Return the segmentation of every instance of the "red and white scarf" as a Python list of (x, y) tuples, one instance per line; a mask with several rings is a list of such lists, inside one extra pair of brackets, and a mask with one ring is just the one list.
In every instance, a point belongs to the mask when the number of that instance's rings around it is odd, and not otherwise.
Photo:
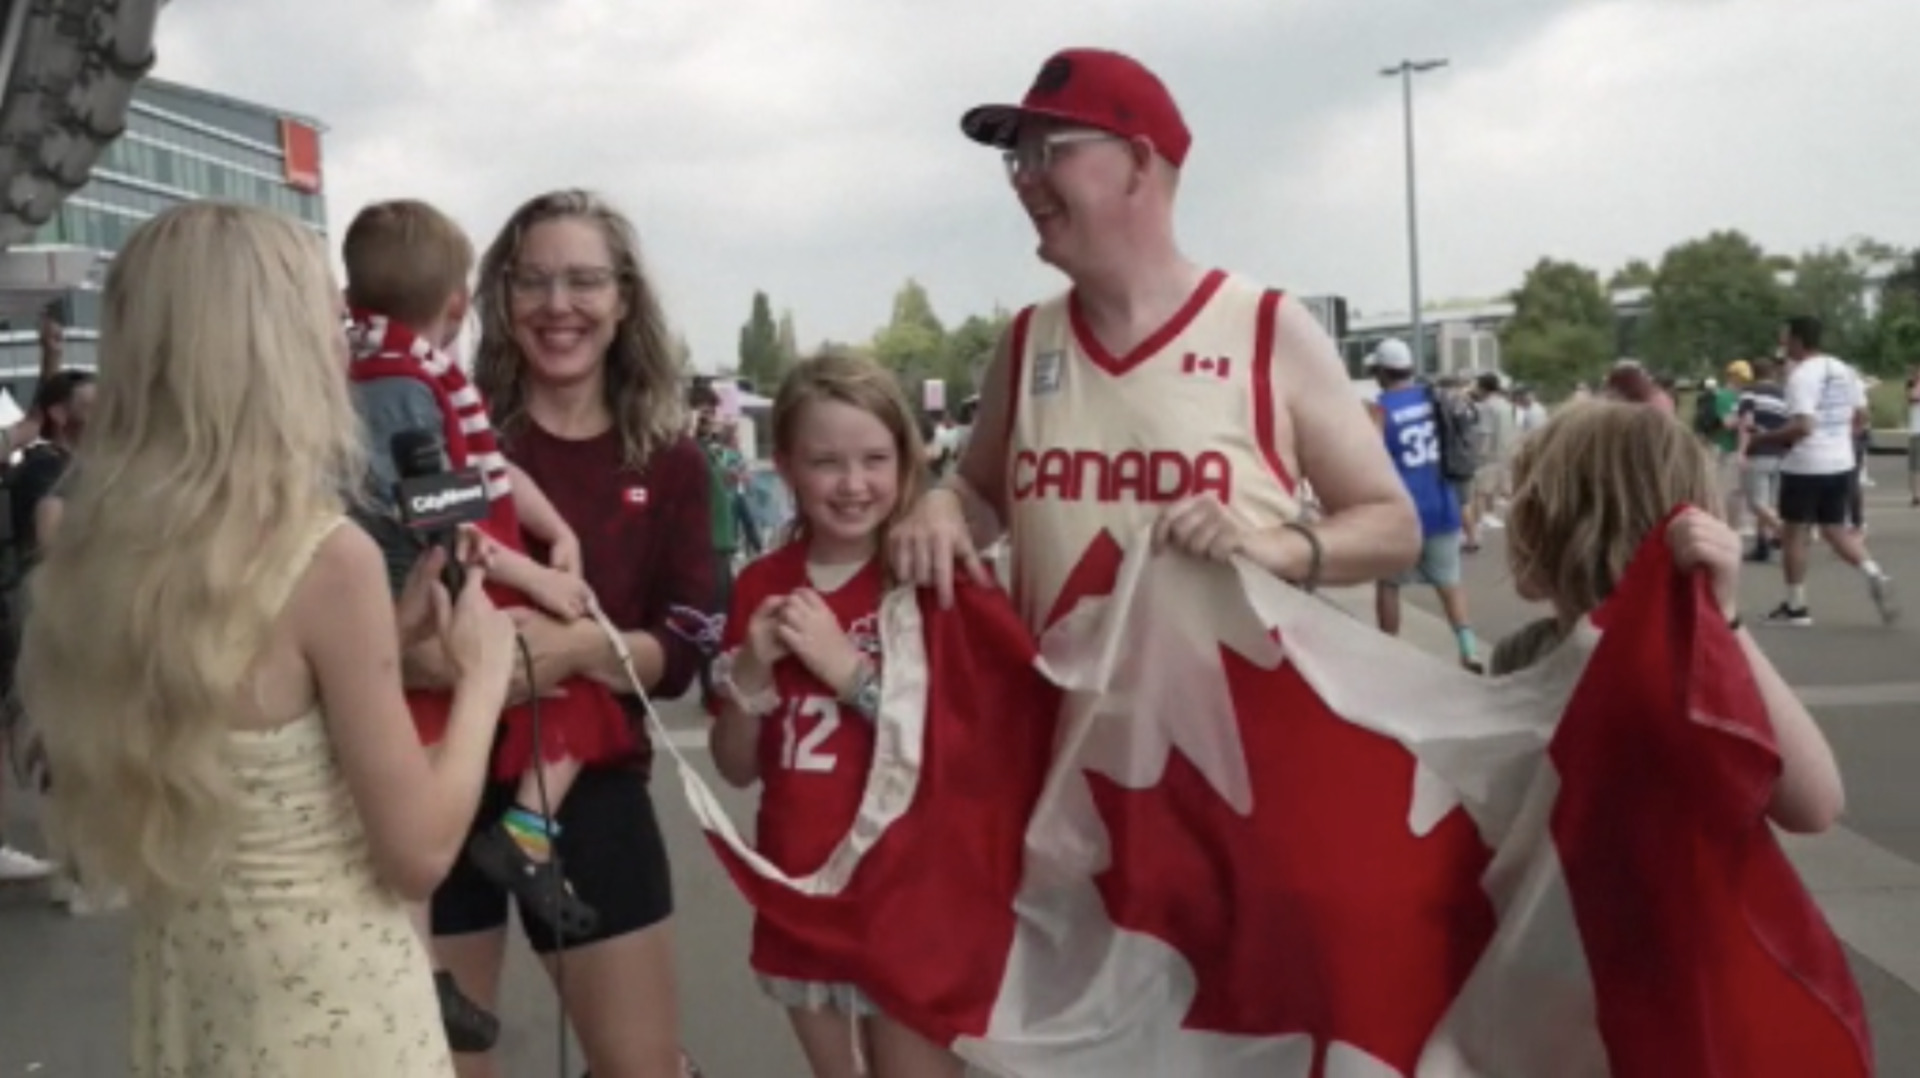
[(444, 421), (443, 439), (451, 468), (477, 467), (482, 470), (492, 501), (506, 499), (511, 491), (507, 462), (488, 417), (485, 400), (452, 356), (398, 321), (382, 315), (357, 310), (352, 313), (348, 330), (352, 381), (359, 383), (385, 378), (410, 378), (427, 386), (433, 393)]

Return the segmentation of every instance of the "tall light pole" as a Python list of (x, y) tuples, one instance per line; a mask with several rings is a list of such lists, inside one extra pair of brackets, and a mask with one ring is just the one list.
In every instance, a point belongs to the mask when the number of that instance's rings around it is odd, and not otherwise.
[(1381, 70), (1382, 77), (1399, 77), (1402, 83), (1405, 140), (1407, 219), (1410, 267), (1411, 319), (1411, 343), (1417, 369), (1426, 370), (1423, 321), (1421, 306), (1420, 268), (1417, 211), (1414, 127), (1412, 81), (1414, 75), (1446, 67), (1449, 61), (1445, 59), (1415, 61), (1404, 60), (1396, 66)]

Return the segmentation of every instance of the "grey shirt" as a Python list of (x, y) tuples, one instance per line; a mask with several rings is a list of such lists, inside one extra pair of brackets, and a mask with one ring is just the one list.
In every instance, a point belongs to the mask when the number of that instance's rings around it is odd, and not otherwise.
[(393, 492), (399, 476), (389, 448), (392, 435), (404, 430), (425, 429), (441, 437), (445, 422), (432, 390), (414, 378), (392, 377), (353, 383), (350, 387), (353, 403), (361, 423), (369, 467), (362, 502), (350, 515), (378, 543), (385, 557), (392, 591), (397, 596), (421, 550), (413, 536), (400, 524)]

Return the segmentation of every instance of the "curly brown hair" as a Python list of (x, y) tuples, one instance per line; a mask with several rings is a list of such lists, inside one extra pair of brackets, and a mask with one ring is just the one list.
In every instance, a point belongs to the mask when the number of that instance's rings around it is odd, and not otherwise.
[(682, 436), (686, 428), (682, 367), (676, 355), (659, 299), (643, 268), (635, 229), (626, 217), (592, 192), (565, 188), (538, 196), (517, 208), (481, 259), (475, 296), (481, 331), (474, 367), (476, 384), (490, 403), (493, 421), (509, 440), (526, 422), (527, 365), (512, 332), (508, 282), (527, 232), (539, 224), (558, 219), (578, 219), (597, 225), (606, 240), (626, 310), (605, 357), (604, 398), (622, 438), (628, 466), (642, 467), (654, 451)]

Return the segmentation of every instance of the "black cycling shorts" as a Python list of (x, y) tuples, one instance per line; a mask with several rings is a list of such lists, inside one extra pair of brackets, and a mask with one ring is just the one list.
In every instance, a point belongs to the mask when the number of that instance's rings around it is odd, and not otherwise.
[[(671, 877), (664, 842), (650, 796), (647, 774), (627, 767), (584, 769), (559, 807), (557, 818), (561, 831), (554, 844), (564, 875), (579, 898), (598, 912), (598, 927), (591, 937), (568, 940), (575, 949), (635, 932), (665, 921), (672, 913)], [(479, 872), (462, 855), (431, 899), (432, 930), (436, 936), (455, 936), (494, 930), (506, 926), (510, 895)], [(494, 783), (486, 787), (474, 828), (493, 827), (513, 804), (515, 785)], [(522, 907), (521, 920), (534, 952), (547, 955), (560, 949), (556, 933)]]

